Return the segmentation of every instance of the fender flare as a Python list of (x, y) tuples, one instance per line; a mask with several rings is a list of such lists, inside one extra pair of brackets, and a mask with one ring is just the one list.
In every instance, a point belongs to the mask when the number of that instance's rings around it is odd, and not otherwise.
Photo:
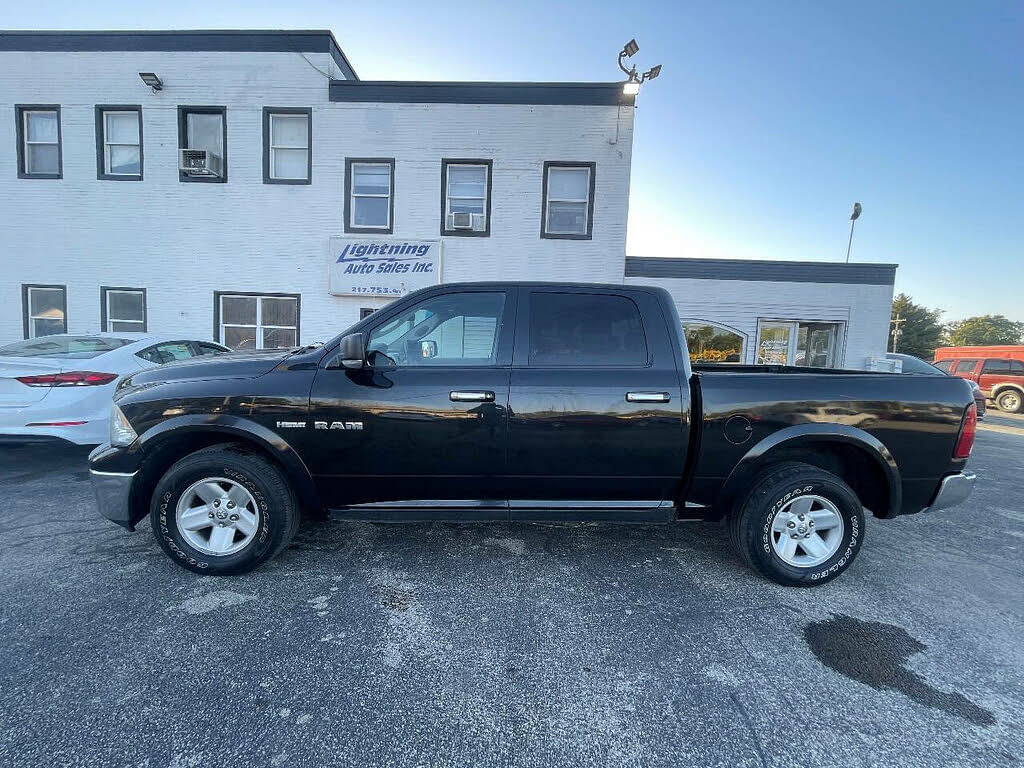
[(889, 517), (898, 514), (902, 504), (902, 481), (896, 461), (886, 446), (870, 433), (858, 428), (840, 424), (810, 423), (786, 427), (766, 437), (754, 445), (740, 460), (727, 477), (716, 503), (717, 508), (726, 513), (735, 499), (744, 491), (745, 484), (749, 482), (756, 473), (764, 456), (776, 448), (804, 444), (821, 443), (840, 443), (857, 447), (865, 452), (875, 461), (888, 482), (889, 500)]
[(229, 438), (234, 437), (256, 444), (277, 461), (284, 469), (302, 506), (311, 509), (321, 510), (322, 504), (310, 471), (295, 449), (279, 435), (258, 423), (246, 418), (228, 414), (211, 415), (189, 414), (170, 418), (155, 425), (141, 434), (136, 441), (137, 450), (148, 452), (158, 448), (163, 441), (189, 434), (221, 434)]

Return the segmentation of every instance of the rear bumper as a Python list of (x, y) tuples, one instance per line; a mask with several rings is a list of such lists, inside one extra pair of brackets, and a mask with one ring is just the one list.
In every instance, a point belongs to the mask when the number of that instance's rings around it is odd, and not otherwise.
[(100, 513), (108, 519), (130, 530), (134, 529), (131, 519), (130, 501), (132, 484), (137, 473), (106, 472), (90, 469), (90, 478)]
[(976, 479), (976, 475), (972, 473), (956, 473), (945, 476), (941, 481), (935, 497), (925, 511), (932, 511), (952, 507), (960, 504), (967, 500), (973, 491)]

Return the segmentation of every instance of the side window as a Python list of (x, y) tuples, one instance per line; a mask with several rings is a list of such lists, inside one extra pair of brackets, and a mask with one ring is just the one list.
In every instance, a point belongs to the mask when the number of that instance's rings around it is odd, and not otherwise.
[(178, 110), (179, 124), (179, 180), (191, 182), (227, 182), (226, 119), (226, 107), (200, 107), (180, 106)]
[(188, 342), (184, 341), (178, 342), (167, 342), (155, 345), (137, 353), (139, 357), (150, 362), (160, 365), (193, 357), (193, 353)]
[(16, 109), (18, 150), (18, 177), (23, 178), (62, 179), (62, 162), (60, 109), (59, 105), (23, 106), (18, 105)]
[(143, 177), (142, 156), (142, 106), (100, 106), (95, 107), (97, 152), (97, 178), (103, 180), (128, 180), (141, 181)]
[(263, 111), (264, 153), (264, 183), (291, 184), (309, 184), (311, 180), (311, 147), (312, 131), (311, 108), (275, 108), (265, 107)]
[(445, 365), (495, 365), (497, 358), (497, 346), (505, 300), (505, 292), (470, 292), (436, 296), (425, 300), (371, 331), (368, 344), (368, 359), (374, 367)]
[(203, 342), (194, 342), (194, 346), (197, 356), (217, 355), (226, 354), (226, 350), (215, 345)]
[(393, 195), (395, 162), (393, 158), (373, 159), (360, 159), (346, 158), (345, 193), (345, 218), (344, 227), (346, 232), (368, 232), (378, 234), (390, 234), (393, 230)]
[(101, 289), (101, 325), (103, 330), (107, 332), (146, 332), (146, 289), (122, 288), (105, 287)]
[(529, 364), (533, 366), (621, 366), (638, 367), (648, 363), (648, 352), (640, 312), (636, 304), (626, 297), (604, 294), (533, 292), (530, 299), (530, 319)]
[(976, 360), (961, 360), (958, 361), (954, 370), (955, 373), (969, 373), (973, 372), (978, 361)]
[(66, 287), (62, 285), (23, 285), (23, 321), (25, 338), (33, 338), (50, 335), (67, 333), (66, 300)]
[(582, 239), (591, 239), (593, 226), (594, 182), (596, 167), (594, 163), (557, 163), (545, 162), (543, 181), (543, 204), (541, 238)]
[(935, 367), (947, 373), (950, 373), (952, 364), (952, 360), (947, 359), (934, 363)]
[(1024, 362), (1017, 360), (1011, 360), (1011, 366), (1010, 373), (1013, 375), (1024, 375)]
[(1002, 359), (988, 359), (985, 362), (982, 372), (984, 374), (1004, 374), (1009, 373), (1011, 369), (1010, 360)]

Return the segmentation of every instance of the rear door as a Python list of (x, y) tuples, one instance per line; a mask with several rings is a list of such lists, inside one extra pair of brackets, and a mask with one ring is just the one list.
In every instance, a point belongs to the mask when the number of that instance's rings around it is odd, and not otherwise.
[(951, 370), (951, 374), (958, 377), (977, 381), (976, 371), (979, 367), (980, 359), (958, 359)]
[(990, 359), (985, 360), (981, 370), (978, 382), (981, 389), (986, 395), (990, 395), (994, 385), (1005, 382), (1011, 374), (1011, 360), (1007, 359)]
[[(508, 494), (512, 519), (579, 517), (617, 517), (616, 510), (648, 509), (670, 505), (680, 488), (688, 434), (687, 411), (665, 315), (655, 297), (644, 291), (552, 287), (522, 287), (519, 307), (510, 394)], [(556, 508), (577, 510), (576, 514), (552, 513)]]
[(505, 471), (508, 390), (516, 291), (492, 287), (441, 291), (396, 312), (380, 311), (381, 319), (367, 330), (369, 367), (363, 370), (321, 368), (316, 375), (311, 394), (306, 457), (327, 506), (374, 505), (395, 516), (418, 508), (426, 517), (431, 509), (466, 509), (464, 517), (507, 517), (505, 499), (496, 491), (495, 478)]

